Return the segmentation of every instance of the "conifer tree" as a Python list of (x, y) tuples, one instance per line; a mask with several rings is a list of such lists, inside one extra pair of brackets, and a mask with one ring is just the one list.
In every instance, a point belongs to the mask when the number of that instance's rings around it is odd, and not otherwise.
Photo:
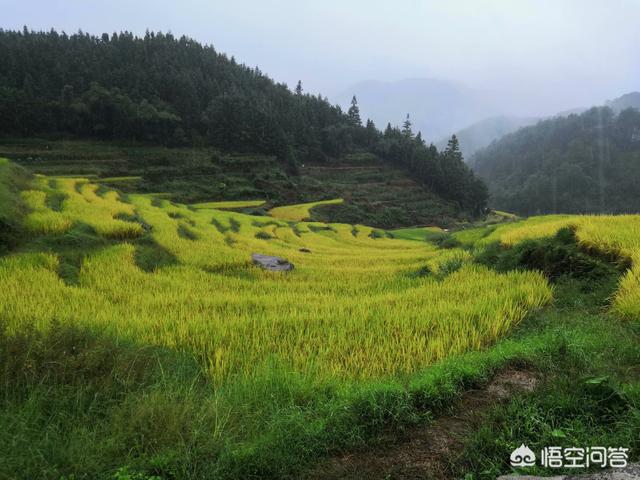
[(462, 153), (460, 151), (459, 146), (459, 142), (455, 134), (454, 134), (448, 142), (444, 154), (448, 158), (454, 159), (456, 160), (463, 161)]
[(384, 136), (388, 138), (389, 137), (393, 134), (393, 129), (390, 122), (388, 122), (384, 132)]
[(352, 124), (358, 126), (362, 126), (361, 119), (359, 109), (357, 101), (355, 94), (352, 98), (350, 107), (348, 110), (347, 114)]
[(405, 120), (403, 124), (402, 132), (404, 136), (408, 138), (412, 138), (413, 136), (412, 128), (412, 124), (410, 120), (410, 114), (409, 116), (408, 112)]

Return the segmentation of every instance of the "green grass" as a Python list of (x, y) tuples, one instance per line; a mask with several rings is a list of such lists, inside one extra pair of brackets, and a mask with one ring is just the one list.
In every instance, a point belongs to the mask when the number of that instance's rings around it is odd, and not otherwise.
[(120, 176), (118, 177), (105, 177), (97, 179), (98, 182), (109, 183), (111, 184), (120, 183), (136, 182), (141, 180), (143, 178), (140, 176)]
[(149, 193), (137, 194), (137, 195), (148, 198), (167, 199), (168, 199), (172, 198), (172, 194), (168, 192), (153, 192)]
[[(469, 248), (441, 248), (430, 242), (393, 238), (387, 232), (362, 225), (290, 222), (220, 210), (194, 209), (162, 199), (133, 194), (125, 196), (78, 179), (38, 177), (3, 198), (20, 199), (29, 207), (19, 219), (27, 234), (9, 255), (0, 257), (0, 369), (0, 477), (17, 478), (229, 478), (295, 478), (321, 456), (367, 445), (381, 435), (425, 422), (448, 409), (464, 391), (481, 386), (498, 370), (510, 365), (537, 369), (548, 382), (540, 393), (493, 416), (472, 439), (455, 469), (478, 476), (506, 471), (504, 452), (519, 435), (547, 441), (549, 433), (561, 428), (571, 440), (637, 441), (637, 322), (620, 320), (606, 302), (618, 285), (619, 271), (629, 264), (611, 264), (615, 244), (635, 252), (635, 218), (585, 219), (578, 230), (549, 239), (567, 220), (550, 217), (479, 229), (458, 242)], [(608, 428), (596, 414), (603, 403), (583, 389), (585, 379), (600, 375), (624, 401), (614, 415), (617, 431)], [(285, 275), (262, 271), (250, 264), (251, 251), (284, 256), (297, 266)], [(403, 234), (418, 239), (424, 232), (411, 228)], [(616, 225), (617, 234), (607, 235), (607, 225)], [(0, 187), (14, 190), (6, 180)], [(507, 415), (515, 416), (512, 430)]]
[(345, 198), (345, 204), (322, 206), (312, 210), (312, 220), (327, 223), (364, 224), (386, 229), (418, 224), (449, 225), (468, 218), (453, 202), (444, 200), (413, 181), (403, 169), (392, 167), (371, 154), (356, 154), (325, 162), (300, 166), (300, 175), (290, 175), (285, 164), (273, 156), (223, 153), (212, 148), (170, 148), (133, 143), (25, 138), (0, 138), (0, 157), (5, 156), (34, 172), (52, 176), (82, 177), (97, 181), (101, 178), (117, 179), (113, 186), (126, 193), (143, 193), (166, 192), (174, 201), (186, 204), (214, 201), (241, 201), (247, 199), (264, 199), (271, 205), (300, 204), (328, 198)]
[(204, 202), (192, 204), (191, 203), (190, 207), (196, 209), (241, 209), (262, 206), (267, 202), (264, 200), (239, 200), (237, 201), (224, 201)]
[[(464, 451), (452, 467), (452, 475), (464, 476), (469, 479), (493, 479), (500, 474), (510, 473), (509, 458), (510, 452), (523, 443), (536, 452), (547, 446), (574, 447), (604, 446), (630, 448), (630, 460), (638, 459), (640, 444), (640, 388), (637, 367), (640, 363), (640, 329), (638, 323), (623, 322), (606, 311), (607, 299), (616, 287), (616, 276), (604, 275), (599, 281), (561, 278), (556, 285), (556, 306), (535, 314), (514, 334), (513, 341), (525, 344), (543, 336), (560, 347), (557, 354), (536, 366), (542, 377), (542, 384), (534, 393), (517, 395), (504, 405), (496, 406), (476, 431), (467, 439)], [(524, 474), (573, 474), (585, 471), (545, 469), (539, 466), (516, 470)]]
[(27, 172), (3, 158), (0, 158), (0, 256), (16, 246), (23, 236), (22, 219), (26, 212), (26, 206), (20, 196), (20, 191), (26, 188), (29, 178)]
[(493, 210), (490, 212), (496, 215), (505, 219), (512, 220), (518, 220), (519, 218), (518, 216), (512, 213), (497, 210)]
[(419, 241), (438, 241), (446, 236), (446, 232), (442, 229), (438, 227), (414, 227), (416, 228), (395, 229), (390, 232), (394, 238)]

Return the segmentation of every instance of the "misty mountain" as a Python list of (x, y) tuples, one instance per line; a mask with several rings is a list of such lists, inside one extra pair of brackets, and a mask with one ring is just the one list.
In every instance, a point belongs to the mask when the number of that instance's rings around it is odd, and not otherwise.
[(389, 82), (371, 80), (356, 84), (342, 92), (334, 99), (341, 105), (347, 108), (353, 95), (356, 95), (363, 118), (371, 118), (379, 128), (384, 128), (389, 123), (396, 125), (402, 124), (408, 112), (415, 132), (420, 131), (427, 142), (435, 141), (479, 120), (499, 113), (484, 97), (481, 92), (448, 81), (431, 78), (416, 78)]
[[(454, 133), (459, 140), (460, 148), (467, 162), (476, 151), (487, 146), (495, 140), (499, 139), (505, 135), (515, 131), (522, 127), (534, 124), (540, 119), (534, 117), (521, 117), (497, 116), (484, 119)], [(435, 144), (439, 149), (445, 148), (450, 137), (447, 135)]]
[[(640, 182), (640, 109), (628, 108), (619, 112), (608, 106), (592, 108), (582, 113), (550, 118), (507, 135), (476, 153), (470, 162), (476, 172), (489, 184), (492, 207), (525, 215), (552, 213), (640, 213), (640, 197), (637, 186)], [(631, 94), (607, 103), (618, 109), (638, 96)]]
[(623, 95), (613, 100), (607, 101), (605, 105), (612, 109), (614, 112), (618, 113), (623, 110), (627, 108), (635, 108), (640, 110), (640, 92), (634, 91)]
[[(503, 115), (484, 119), (456, 132), (462, 153), (467, 161), (479, 150), (487, 146), (496, 140), (523, 127), (530, 126), (543, 119), (538, 117), (517, 117)], [(640, 92), (630, 92), (612, 100), (606, 101), (604, 105), (612, 109), (616, 114), (627, 108), (633, 108), (640, 109)], [(566, 117), (573, 114), (579, 115), (587, 111), (589, 107), (579, 107), (563, 111), (552, 117)], [(448, 134), (435, 144), (440, 149), (446, 147), (450, 135)]]
[[(640, 92), (635, 91), (624, 94), (612, 100), (608, 100), (604, 102), (603, 106), (606, 106), (612, 109), (615, 114), (627, 108), (633, 108), (640, 109)], [(560, 112), (554, 117), (567, 116), (574, 114), (581, 114), (587, 111), (591, 107), (586, 107), (578, 107)]]
[[(266, 155), (277, 160), (270, 172), (261, 178), (248, 166), (237, 165), (255, 186), (268, 184), (265, 178), (286, 176), (291, 191), (294, 181), (301, 182), (301, 166), (307, 162), (337, 163), (354, 154), (381, 161), (389, 168), (399, 169), (412, 178), (418, 188), (440, 197), (458, 210), (478, 213), (483, 211), (487, 198), (486, 188), (463, 162), (459, 152), (452, 148), (442, 152), (426, 144), (410, 127), (384, 129), (384, 134), (368, 121), (363, 124), (357, 104), (346, 112), (321, 97), (305, 93), (300, 82), (293, 92), (284, 84), (276, 83), (257, 68), (250, 68), (207, 45), (202, 45), (192, 39), (148, 31), (142, 38), (126, 32), (94, 36), (82, 33), (34, 32), (25, 28), (21, 31), (0, 30), (0, 132), (4, 135), (31, 137), (36, 135), (99, 139), (103, 141), (134, 141), (176, 147), (212, 147), (225, 153)], [(205, 169), (216, 177), (216, 173), (210, 163)], [(274, 195), (280, 195), (284, 187), (271, 190)]]

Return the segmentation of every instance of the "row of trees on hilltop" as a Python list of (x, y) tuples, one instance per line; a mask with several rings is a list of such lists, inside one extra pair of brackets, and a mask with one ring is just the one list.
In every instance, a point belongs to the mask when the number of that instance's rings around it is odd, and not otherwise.
[(419, 134), (414, 135), (409, 124), (401, 130), (389, 126), (383, 135), (370, 120), (363, 124), (355, 97), (347, 113), (321, 96), (306, 94), (300, 81), (293, 92), (284, 84), (276, 83), (257, 69), (238, 64), (235, 59), (185, 37), (149, 32), (141, 38), (127, 32), (97, 37), (84, 33), (33, 32), (25, 28), (22, 32), (0, 30), (0, 133), (13, 135), (70, 134), (109, 140), (140, 140), (173, 146), (208, 145), (231, 152), (256, 152), (275, 155), (285, 161), (291, 173), (296, 173), (300, 162), (329, 160), (351, 152), (371, 151), (388, 161), (413, 172), (415, 178), (445, 198), (457, 201), (466, 210), (481, 211), (488, 199), (482, 184), (464, 164), (455, 141), (441, 154), (433, 145), (427, 146)]
[[(457, 201), (464, 209), (480, 213), (486, 205), (488, 197), (488, 191), (486, 185), (468, 167), (464, 161), (457, 138), (453, 135), (444, 151), (438, 152), (437, 148), (432, 144), (427, 145), (419, 132), (414, 135), (408, 114), (401, 130), (388, 124), (383, 134), (377, 138), (373, 148), (375, 152), (392, 163), (409, 170), (418, 181), (445, 198)], [(365, 130), (373, 134), (372, 124), (370, 122)]]
[(640, 110), (631, 108), (622, 111), (616, 115), (609, 107), (597, 107), (578, 115), (549, 119), (511, 134), (477, 153), (472, 159), (472, 164), (477, 173), (489, 183), (494, 207), (526, 215), (550, 213), (627, 213), (640, 211), (640, 196), (637, 189), (640, 184)]
[(286, 143), (310, 145), (319, 149), (310, 154), (321, 153), (330, 133), (329, 129), (344, 122), (342, 111), (319, 96), (293, 95), (284, 84), (275, 83), (258, 69), (239, 65), (235, 60), (185, 37), (176, 38), (170, 34), (148, 33), (141, 39), (128, 32), (98, 37), (82, 33), (71, 35), (54, 32), (31, 32), (26, 29), (22, 32), (0, 31), (0, 127), (3, 132), (26, 135), (45, 132), (64, 132), (107, 139), (134, 139), (175, 145), (190, 144), (213, 144), (224, 150), (282, 153)]

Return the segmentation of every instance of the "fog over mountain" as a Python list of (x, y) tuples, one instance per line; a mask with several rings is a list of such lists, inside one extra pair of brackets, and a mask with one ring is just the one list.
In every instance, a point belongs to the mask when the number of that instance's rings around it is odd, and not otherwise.
[[(458, 130), (490, 116), (543, 117), (576, 107), (593, 105), (637, 88), (640, 83), (640, 64), (637, 60), (637, 47), (640, 43), (640, 1), (618, 0), (614, 9), (609, 3), (595, 0), (512, 0), (458, 0), (454, 2), (401, 0), (394, 2), (366, 0), (312, 2), (239, 0), (232, 2), (156, 0), (151, 9), (143, 0), (112, 0), (108, 2), (88, 2), (84, 0), (47, 1), (27, 0), (20, 2), (0, 0), (3, 28), (59, 29), (71, 33), (80, 30), (98, 35), (126, 30), (143, 36), (147, 29), (192, 37), (265, 72), (293, 88), (300, 79), (306, 93), (321, 93), (334, 102), (349, 101), (353, 93), (360, 94), (361, 109), (383, 127), (388, 122), (400, 124), (408, 111), (428, 139), (436, 141), (450, 129)], [(370, 103), (370, 92), (380, 91), (386, 98), (381, 105)], [(407, 88), (401, 95), (388, 90)]]
[[(532, 125), (543, 119), (551, 117), (562, 117), (574, 114), (581, 114), (593, 106), (578, 107), (545, 117), (523, 117), (502, 115), (483, 119), (455, 132), (447, 132), (440, 140), (435, 143), (438, 148), (445, 148), (451, 134), (455, 133), (458, 138), (465, 160), (470, 161), (474, 153), (506, 135), (526, 126)], [(609, 101), (599, 102), (594, 106), (607, 106), (617, 113), (627, 108), (633, 108), (640, 109), (640, 92), (631, 92)]]
[(409, 113), (415, 131), (420, 131), (428, 141), (434, 141), (483, 118), (499, 113), (499, 109), (491, 101), (485, 93), (454, 82), (431, 78), (417, 78), (390, 82), (370, 80), (358, 83), (345, 90), (336, 97), (337, 102), (346, 108), (355, 94), (363, 116), (372, 119), (381, 129), (389, 122), (393, 125), (401, 124)]
[[(505, 135), (526, 126), (531, 125), (537, 122), (540, 119), (536, 117), (524, 117), (494, 116), (478, 121), (467, 127), (455, 132), (460, 144), (460, 149), (463, 154), (464, 158), (468, 161), (476, 151), (488, 145), (493, 141), (499, 139)], [(445, 148), (452, 132), (442, 137), (435, 145), (439, 148)]]

